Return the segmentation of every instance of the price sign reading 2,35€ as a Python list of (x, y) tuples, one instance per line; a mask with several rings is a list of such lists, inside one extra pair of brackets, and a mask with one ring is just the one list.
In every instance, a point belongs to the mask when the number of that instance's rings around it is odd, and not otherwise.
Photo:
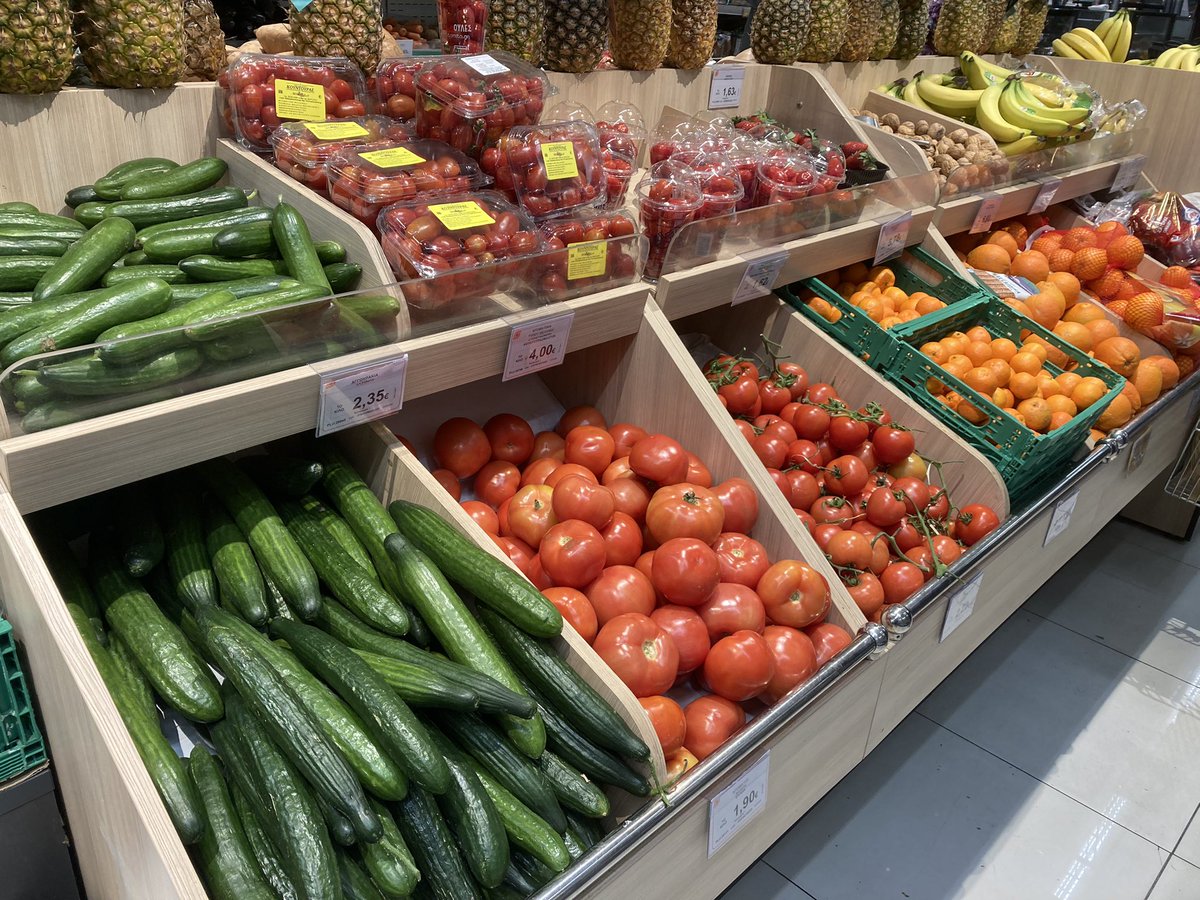
[(753, 766), (710, 801), (708, 839), (708, 854), (710, 858), (766, 806), (769, 769), (769, 750)]
[(394, 414), (402, 408), (408, 355), (404, 354), (386, 361), (321, 374), (317, 433), (317, 437)]
[(514, 325), (510, 337), (510, 343), (502, 380), (506, 381), (557, 366), (563, 361), (574, 316), (573, 310), (563, 313)]

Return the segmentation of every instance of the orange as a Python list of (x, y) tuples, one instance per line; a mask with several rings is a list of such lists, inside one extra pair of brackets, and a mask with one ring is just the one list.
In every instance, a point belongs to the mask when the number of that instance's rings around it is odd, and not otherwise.
[(1046, 397), (1047, 404), (1053, 413), (1058, 412), (1065, 413), (1072, 418), (1078, 411), (1074, 402), (1065, 394), (1060, 393)]
[(890, 300), (896, 304), (900, 304), (908, 299), (908, 295), (902, 290), (897, 287), (891, 286), (884, 289), (883, 294), (885, 298)]
[(882, 266), (876, 266), (869, 271), (867, 278), (883, 288), (891, 288), (895, 283), (895, 277), (894, 272), (890, 268)]
[(990, 342), (992, 337), (985, 327), (977, 325), (970, 328), (966, 331), (966, 335), (971, 342)]
[(1180, 374), (1181, 379), (1191, 374), (1195, 369), (1195, 359), (1189, 356), (1177, 355), (1174, 359)]
[(936, 363), (941, 364), (947, 359), (949, 354), (946, 353), (944, 347), (938, 342), (928, 342), (920, 346), (919, 351), (928, 357)]
[(860, 262), (850, 265), (843, 270), (842, 276), (845, 280), (857, 283), (869, 280), (869, 270), (865, 263)]
[(991, 358), (984, 363), (983, 367), (991, 370), (995, 376), (998, 385), (1006, 385), (1011, 378), (1013, 373), (1011, 367), (1006, 360), (995, 358)]
[(1083, 377), (1073, 372), (1065, 372), (1058, 375), (1056, 379), (1062, 389), (1064, 394), (1070, 395)]
[(988, 419), (987, 415), (982, 412), (976, 406), (964, 400), (957, 405), (956, 410), (962, 417), (973, 424), (979, 425), (985, 423)]
[(1011, 234), (1019, 247), (1024, 247), (1028, 240), (1029, 230), (1025, 225), (1017, 221), (1010, 221), (1001, 226), (1000, 230)]
[(1128, 399), (1135, 414), (1143, 405), (1142, 398), (1136, 387), (1132, 381), (1126, 381), (1121, 390), (1121, 395)]
[(1141, 399), (1143, 405), (1151, 403), (1158, 399), (1163, 390), (1163, 370), (1154, 363), (1143, 359), (1135, 371), (1133, 383)]
[(968, 346), (965, 354), (972, 362), (976, 366), (981, 366), (992, 357), (991, 344), (986, 341), (972, 340)]
[(1068, 413), (1061, 411), (1051, 411), (1049, 426), (1048, 430), (1053, 431), (1069, 423), (1073, 417)]
[(1025, 278), (1035, 283), (1045, 280), (1050, 275), (1049, 262), (1046, 256), (1038, 251), (1031, 250), (1019, 253), (1013, 259), (1009, 274)]
[(1038, 391), (1038, 383), (1036, 378), (1033, 374), (1016, 372), (1011, 377), (1007, 387), (1014, 397), (1020, 399), (1027, 399), (1035, 396)]
[(1020, 401), (1016, 410), (1023, 416), (1028, 427), (1039, 432), (1045, 432), (1049, 427), (1050, 423), (1051, 411), (1044, 399), (1034, 397)]
[(1088, 376), (1081, 379), (1072, 391), (1070, 398), (1079, 409), (1086, 409), (1103, 398), (1108, 391), (1108, 386), (1100, 379), (1092, 376)]
[(1053, 233), (1045, 233), (1034, 240), (1030, 249), (1034, 251), (1039, 252), (1048, 257), (1054, 251), (1061, 248), (1062, 244), (1062, 239), (1061, 235)]
[(996, 338), (991, 341), (991, 346), (993, 358), (1009, 361), (1017, 351), (1017, 347), (1014, 342), (1006, 338)]
[(1096, 233), (1098, 245), (1103, 246), (1107, 246), (1117, 238), (1127, 233), (1125, 226), (1119, 222), (1114, 220), (1110, 220), (1102, 223), (1096, 227)]
[(1039, 392), (1043, 398), (1047, 398), (1058, 395), (1063, 394), (1062, 387), (1058, 383), (1053, 376), (1044, 371), (1036, 376)]
[(1131, 379), (1140, 361), (1140, 351), (1136, 344), (1130, 339), (1118, 336), (1109, 338), (1099, 343), (1094, 350), (1094, 355), (1097, 360), (1124, 377)]
[(1011, 408), (1005, 408), (1003, 411), (1012, 417), (1022, 425), (1026, 424), (1024, 417), (1017, 409)]
[(838, 284), (841, 280), (841, 273), (840, 269), (834, 269), (820, 275), (819, 278), (825, 285), (833, 285)]
[(1085, 247), (1076, 253), (1071, 266), (1071, 272), (1082, 282), (1088, 282), (1101, 277), (1108, 265), (1108, 256), (1105, 250), (1097, 247)]
[(996, 376), (991, 369), (980, 366), (971, 369), (964, 375), (962, 380), (970, 387), (985, 396), (990, 396), (999, 386)]
[(1166, 269), (1160, 277), (1160, 281), (1163, 285), (1179, 289), (1186, 289), (1192, 286), (1192, 280), (1190, 271), (1186, 268), (1181, 266), (1171, 266)]
[(1022, 352), (1032, 353), (1044, 364), (1047, 360), (1047, 348), (1044, 342), (1036, 342), (1034, 338), (1031, 336), (1026, 338), (1022, 348)]
[(1162, 324), (1164, 311), (1162, 297), (1156, 293), (1150, 292), (1142, 292), (1133, 297), (1126, 308), (1123, 317), (1128, 324), (1139, 330), (1145, 330)]
[(967, 258), (968, 265), (976, 269), (1003, 274), (1008, 272), (1011, 264), (1011, 256), (1004, 248), (993, 244), (988, 243), (978, 246), (969, 252)]
[(1059, 248), (1051, 252), (1048, 257), (1048, 261), (1051, 272), (1070, 271), (1075, 255), (1074, 251), (1064, 248)]
[(884, 329), (890, 329), (900, 324), (904, 321), (897, 315), (888, 315), (879, 322), (880, 327)]
[(1059, 322), (1053, 329), (1054, 333), (1066, 341), (1084, 352), (1088, 352), (1092, 349), (1093, 343), (1092, 334), (1086, 326), (1071, 322)]
[(946, 361), (942, 366), (945, 371), (950, 374), (961, 379), (969, 371), (973, 368), (968, 358), (959, 354), (956, 354)]
[(1101, 320), (1107, 320), (1104, 311), (1094, 303), (1085, 302), (1076, 304), (1066, 311), (1063, 317), (1063, 322), (1073, 322), (1086, 325), (1091, 322)]
[(1124, 314), (1128, 306), (1128, 300), (1118, 299), (1106, 304), (1108, 311), (1121, 318), (1124, 319)]
[(1067, 354), (1052, 344), (1037, 336), (1030, 336), (1025, 344), (1026, 348), (1040, 348), (1044, 351), (1045, 355), (1044, 363), (1049, 363), (1059, 367), (1061, 369), (1065, 369), (1069, 361)]
[(1110, 300), (1116, 297), (1125, 281), (1124, 275), (1119, 269), (1109, 268), (1102, 276), (1088, 283), (1088, 292), (1102, 300)]
[(1176, 386), (1180, 377), (1180, 368), (1171, 358), (1161, 355), (1153, 355), (1145, 358), (1144, 362), (1153, 364), (1159, 368), (1163, 374), (1163, 379), (1162, 390), (1170, 390)]
[(1012, 392), (1006, 388), (998, 388), (993, 394), (992, 399), (994, 404), (1002, 408), (1012, 407), (1015, 402), (1015, 398)]
[(1144, 257), (1144, 247), (1141, 241), (1135, 236), (1126, 234), (1115, 238), (1108, 247), (1107, 251), (1110, 264), (1127, 271), (1136, 269)]
[(843, 297), (849, 299), (853, 294), (857, 292), (857, 287), (854, 283), (847, 281), (839, 283), (836, 289), (837, 293)]
[(1079, 280), (1068, 271), (1052, 271), (1045, 279), (1056, 286), (1063, 295), (1068, 309), (1078, 301), (1081, 286)]
[(1025, 300), (1031, 314), (1031, 318), (1045, 328), (1051, 329), (1058, 323), (1065, 311), (1065, 302), (1061, 294), (1056, 290), (1049, 290), (1032, 295)]
[(1122, 426), (1132, 418), (1133, 408), (1129, 398), (1123, 395), (1118, 395), (1111, 402), (1096, 421), (1095, 426), (1099, 429), (1107, 432), (1113, 428)]
[(929, 296), (925, 296), (920, 299), (916, 306), (916, 311), (921, 315), (925, 315), (936, 311), (945, 308), (946, 304), (942, 301), (936, 298)]
[(1075, 251), (1090, 247), (1095, 247), (1097, 242), (1095, 231), (1091, 226), (1078, 226), (1067, 231), (1063, 237), (1062, 246), (1070, 250)]
[(819, 315), (831, 323), (840, 320), (840, 311), (836, 310), (830, 303), (821, 298), (814, 298), (809, 300), (807, 305)]
[(1025, 302), (1014, 298), (1004, 298), (1004, 302), (1013, 309), (1024, 316), (1032, 318), (1031, 311)]
[(906, 309), (902, 309), (898, 314), (898, 318), (903, 322), (908, 322), (919, 318), (919, 313), (914, 309), (908, 308)]
[(1036, 354), (1023, 350), (1011, 357), (1008, 361), (1014, 373), (1019, 373), (1032, 375), (1041, 370), (1043, 362)]
[(1119, 329), (1116, 323), (1106, 317), (1102, 319), (1089, 322), (1085, 325), (1091, 335), (1093, 346), (1109, 338), (1119, 336)]
[(1142, 291), (1142, 286), (1127, 276), (1124, 283), (1115, 298), (1118, 302), (1122, 300), (1126, 301), (1130, 300)]
[(986, 243), (998, 246), (1005, 250), (1009, 257), (1010, 261), (1016, 258), (1021, 249), (1012, 235), (1004, 231), (1000, 231), (994, 233), (989, 236)]

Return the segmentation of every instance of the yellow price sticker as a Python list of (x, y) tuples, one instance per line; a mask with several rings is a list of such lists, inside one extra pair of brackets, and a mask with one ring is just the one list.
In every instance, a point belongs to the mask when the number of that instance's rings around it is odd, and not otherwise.
[(541, 153), (545, 166), (547, 181), (579, 177), (579, 173), (576, 161), (573, 142), (568, 141), (560, 141), (540, 144)]
[(483, 227), (494, 224), (495, 220), (474, 201), (463, 201), (450, 203), (430, 205), (429, 210), (449, 231), (456, 231), (476, 227)]
[(326, 117), (325, 90), (323, 85), (277, 79), (275, 85), (276, 114), (281, 119), (307, 121), (324, 121)]
[(368, 130), (358, 123), (350, 121), (342, 122), (328, 122), (320, 123), (310, 122), (305, 124), (304, 128), (319, 140), (334, 140), (369, 136)]
[(607, 244), (604, 240), (573, 244), (568, 247), (568, 265), (567, 276), (568, 280), (576, 280), (586, 278), (604, 276), (607, 266)]
[(393, 147), (389, 148), (361, 153), (359, 157), (383, 169), (397, 168), (423, 163), (427, 160), (404, 147)]

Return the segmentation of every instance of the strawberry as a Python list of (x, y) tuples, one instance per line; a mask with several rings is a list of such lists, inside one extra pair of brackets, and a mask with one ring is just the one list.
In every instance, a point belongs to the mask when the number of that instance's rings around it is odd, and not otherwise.
[(843, 153), (849, 159), (853, 155), (862, 153), (867, 151), (868, 147), (866, 143), (859, 141), (848, 141), (843, 144), (841, 148)]

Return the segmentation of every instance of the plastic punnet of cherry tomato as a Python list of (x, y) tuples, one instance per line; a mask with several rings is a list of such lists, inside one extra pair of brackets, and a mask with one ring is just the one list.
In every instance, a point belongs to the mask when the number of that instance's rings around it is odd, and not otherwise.
[(345, 57), (316, 58), (259, 54), (241, 54), (218, 79), (225, 92), (224, 118), (227, 126), (244, 146), (257, 152), (270, 152), (270, 134), (285, 121), (323, 121), (361, 117), (367, 113), (367, 91), (362, 73), (354, 63)]
[(373, 88), (378, 111), (400, 121), (409, 122), (416, 118), (416, 92), (415, 79), (422, 66), (429, 61), (429, 57), (404, 57), (382, 59), (376, 69)]
[[(641, 701), (669, 758), (679, 765), (707, 757), (747, 722), (747, 712), (777, 701), (850, 642), (850, 634), (825, 619), (831, 604), (829, 587), (821, 573), (798, 559), (773, 560), (754, 536), (759, 499), (750, 483), (737, 477), (716, 484), (704, 462), (672, 438), (629, 422), (609, 423), (594, 406), (567, 409), (554, 430), (536, 433), (525, 419), (503, 412), (481, 425), (460, 416), (443, 422), (433, 437), (434, 477), (543, 593)], [(687, 686), (704, 692), (684, 709), (668, 693), (695, 695)]]
[(742, 183), (738, 173), (723, 154), (714, 150), (697, 150), (683, 149), (670, 158), (682, 163), (693, 170), (700, 178), (704, 201), (697, 213), (697, 219), (706, 219), (732, 214), (744, 195)]
[(796, 363), (778, 358), (768, 343), (764, 367), (744, 356), (719, 356), (706, 364), (705, 377), (790, 505), (838, 573), (865, 617), (877, 622), (886, 605), (902, 602), (1000, 524), (996, 511), (980, 503), (955, 507), (945, 487), (932, 478), (941, 468), (918, 455), (914, 433), (894, 422), (889, 412), (873, 402), (859, 409), (846, 404), (831, 384), (811, 381), (808, 371)]
[(583, 121), (549, 123), (537, 126), (513, 127), (501, 140), (501, 148), (508, 168), (511, 172), (518, 203), (537, 220), (604, 203), (607, 195), (598, 134), (594, 126)]
[(328, 195), (333, 202), (376, 231), (380, 213), (387, 205), (406, 200), (423, 199), (476, 190), (490, 185), (490, 178), (482, 172), (477, 162), (441, 142), (409, 139), (401, 142), (383, 142), (367, 146), (346, 148), (333, 154), (327, 162)]
[(813, 142), (809, 152), (816, 176), (811, 194), (819, 194), (833, 191), (845, 180), (846, 164), (845, 156), (837, 144), (828, 140), (818, 139)]
[(797, 148), (774, 147), (765, 151), (756, 166), (754, 194), (754, 206), (762, 206), (800, 199), (812, 193), (818, 177), (811, 156), (806, 152)]
[(627, 211), (620, 210), (609, 213), (580, 212), (576, 214), (544, 220), (539, 226), (546, 248), (563, 252), (543, 256), (534, 262), (537, 286), (540, 295), (558, 300), (633, 281), (637, 277), (643, 242), (635, 237), (638, 225)]
[(602, 148), (621, 154), (630, 156), (633, 160), (637, 160), (645, 143), (647, 132), (644, 118), (638, 108), (623, 101), (611, 100), (600, 106), (596, 116), (596, 126), (599, 133)]
[(645, 273), (648, 278), (657, 278), (660, 274), (672, 239), (679, 230), (695, 219), (704, 202), (703, 189), (698, 175), (686, 165), (668, 160), (655, 164), (636, 186), (640, 224), (649, 241), (649, 250)]
[(276, 167), (294, 179), (315, 190), (325, 192), (327, 184), (325, 164), (334, 154), (352, 148), (374, 143), (412, 140), (412, 130), (405, 124), (386, 116), (369, 115), (335, 122), (284, 122), (269, 135)]
[(606, 200), (603, 208), (611, 210), (624, 207), (626, 198), (635, 170), (635, 157), (615, 149), (605, 147), (601, 152), (602, 165), (606, 183)]
[(488, 12), (486, 0), (437, 0), (439, 31), (445, 52), (449, 54), (479, 54), (483, 52)]

